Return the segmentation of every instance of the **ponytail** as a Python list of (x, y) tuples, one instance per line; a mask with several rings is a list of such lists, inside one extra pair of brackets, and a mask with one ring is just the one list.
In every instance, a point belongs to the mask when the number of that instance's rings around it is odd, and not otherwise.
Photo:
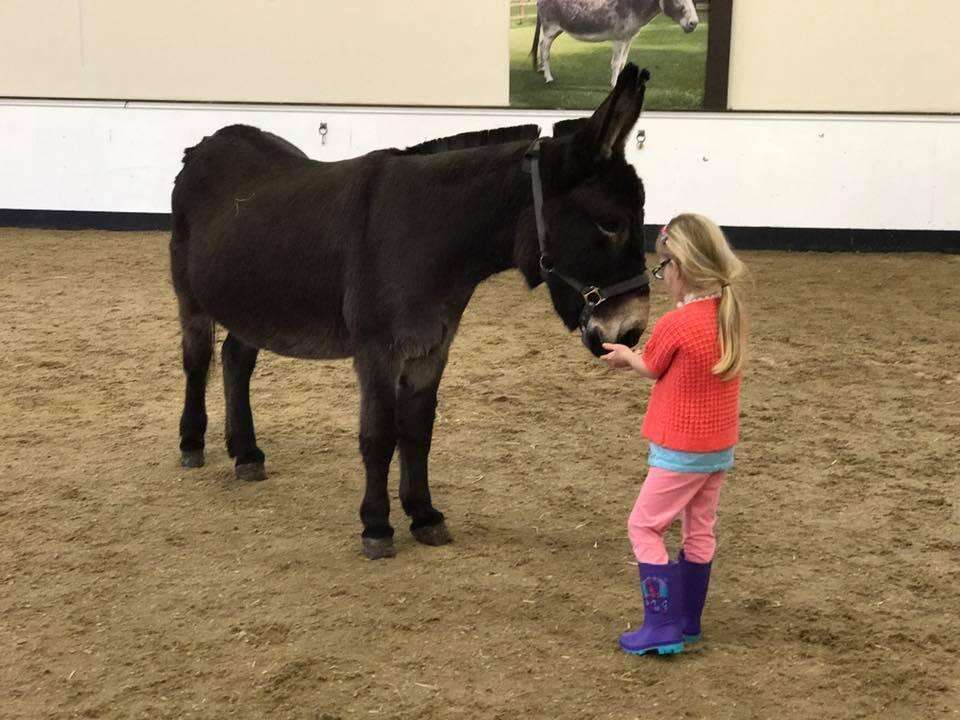
[(718, 342), (720, 350), (720, 360), (712, 367), (712, 372), (723, 380), (728, 380), (739, 375), (745, 363), (746, 320), (743, 305), (739, 296), (740, 291), (733, 285), (725, 284), (721, 288), (721, 296), (718, 313)]

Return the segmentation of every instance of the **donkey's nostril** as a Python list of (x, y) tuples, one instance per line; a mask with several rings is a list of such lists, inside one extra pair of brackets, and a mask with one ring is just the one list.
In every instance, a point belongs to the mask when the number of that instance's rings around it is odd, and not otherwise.
[(641, 336), (641, 330), (635, 328), (622, 335), (618, 340), (620, 343), (632, 348), (638, 343)]
[(596, 331), (582, 331), (581, 338), (583, 343), (595, 357), (599, 357), (607, 352), (602, 346), (604, 341)]

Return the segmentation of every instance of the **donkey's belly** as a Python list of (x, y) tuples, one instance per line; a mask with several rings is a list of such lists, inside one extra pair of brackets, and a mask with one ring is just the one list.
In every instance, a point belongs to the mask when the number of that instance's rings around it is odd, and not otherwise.
[(300, 337), (291, 335), (277, 336), (268, 339), (262, 346), (263, 348), (284, 356), (305, 359), (341, 359), (351, 357), (354, 352), (350, 343), (339, 337), (331, 335), (311, 334), (306, 334)]
[(230, 262), (219, 272), (214, 271), (215, 262), (210, 262), (206, 272), (202, 269), (190, 280), (197, 298), (211, 317), (220, 325), (248, 345), (293, 357), (309, 359), (332, 359), (349, 357), (353, 354), (352, 339), (343, 319), (341, 281), (329, 275), (321, 282), (314, 275), (287, 263), (271, 268), (265, 263), (250, 262), (241, 270), (232, 269)]
[(611, 40), (619, 39), (612, 36), (610, 32), (592, 33), (577, 33), (569, 32), (568, 34), (572, 37), (580, 41), (589, 42), (603, 42)]
[(598, 7), (578, 9), (569, 6), (552, 21), (575, 39), (588, 42), (617, 41), (629, 41), (655, 16), (656, 12), (648, 12), (641, 15), (629, 12), (623, 15), (617, 14), (612, 4), (605, 3)]
[(239, 317), (229, 312), (224, 313), (210, 312), (215, 321), (229, 332), (248, 345), (286, 356), (304, 359), (339, 359), (352, 357), (354, 349), (345, 329), (326, 325), (323, 321), (307, 324), (300, 328), (286, 327), (278, 328), (260, 318)]
[(621, 15), (616, 4), (608, 0), (580, 0), (580, 2), (570, 2), (562, 3), (542, 18), (544, 25), (548, 33), (554, 27), (561, 29), (574, 38), (588, 42), (602, 42), (606, 40), (626, 41), (633, 39), (643, 26), (650, 22), (660, 10), (656, 1), (638, 9), (627, 9)]
[(621, 41), (626, 41), (630, 40), (636, 36), (640, 29), (639, 23), (627, 25), (619, 26), (597, 32), (568, 32), (569, 35), (578, 40), (588, 42)]

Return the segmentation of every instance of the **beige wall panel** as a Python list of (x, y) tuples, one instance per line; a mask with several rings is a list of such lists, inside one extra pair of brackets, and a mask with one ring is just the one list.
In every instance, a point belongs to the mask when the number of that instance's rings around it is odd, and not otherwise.
[(960, 2), (940, 0), (913, 0), (907, 3), (884, 0), (735, 0), (731, 44), (729, 107), (735, 110), (894, 112), (960, 112), (960, 52), (957, 40), (960, 24)]
[(0, 96), (45, 97), (427, 105), (507, 105), (509, 101), (508, 44), (508, 4), (503, 0), (365, 0), (361, 3), (321, 0), (0, 0)]

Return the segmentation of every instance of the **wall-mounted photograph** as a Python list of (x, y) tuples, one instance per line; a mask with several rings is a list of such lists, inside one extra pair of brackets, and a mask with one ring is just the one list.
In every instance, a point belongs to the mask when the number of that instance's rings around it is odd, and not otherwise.
[(508, 0), (510, 4), (510, 107), (546, 109), (586, 109), (595, 107), (604, 97), (626, 63), (631, 62), (649, 69), (656, 81), (649, 86), (646, 97), (646, 108), (654, 110), (700, 110), (704, 108), (710, 5), (709, 0)]

